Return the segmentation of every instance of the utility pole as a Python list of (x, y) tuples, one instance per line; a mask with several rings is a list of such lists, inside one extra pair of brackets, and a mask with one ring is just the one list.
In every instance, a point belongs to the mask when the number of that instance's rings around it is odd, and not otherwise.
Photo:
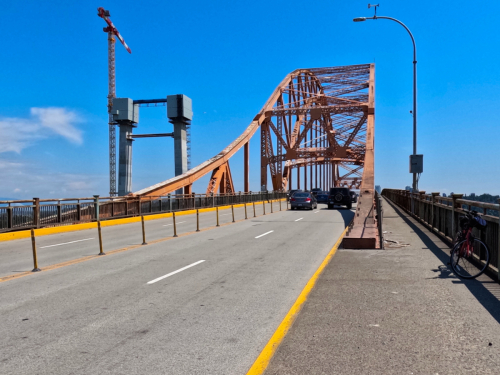
[(116, 177), (116, 136), (115, 123), (111, 111), (113, 103), (113, 100), (116, 96), (115, 73), (115, 35), (130, 54), (132, 52), (125, 42), (118, 31), (109, 18), (111, 13), (100, 6), (98, 9), (98, 16), (104, 19), (108, 26), (102, 29), (108, 34), (108, 106), (109, 142), (109, 158), (110, 180), (110, 196), (117, 196)]

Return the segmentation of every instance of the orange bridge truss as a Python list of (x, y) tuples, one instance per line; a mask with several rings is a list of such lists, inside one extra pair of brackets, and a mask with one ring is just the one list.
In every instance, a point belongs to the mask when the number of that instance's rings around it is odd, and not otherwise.
[(134, 196), (162, 196), (183, 188), (185, 194), (192, 194), (192, 183), (210, 172), (211, 177), (206, 190), (207, 195), (218, 193), (229, 194), (235, 192), (228, 160), (240, 149), (244, 147), (244, 191), (249, 192), (249, 141), (260, 127), (261, 141), (261, 190), (267, 190), (269, 181), (276, 192), (294, 188), (327, 190), (331, 187), (347, 187), (361, 190), (356, 210), (356, 214), (344, 242), (345, 248), (375, 248), (380, 246), (377, 228), (377, 220), (374, 207), (374, 152), (375, 64), (365, 64), (338, 67), (299, 69), (287, 75), (274, 91), (264, 106), (247, 128), (239, 137), (217, 155), (183, 174), (136, 192)]
[[(244, 147), (244, 190), (249, 192), (249, 141), (259, 128), (261, 129), (261, 189), (267, 190), (269, 177), (273, 190), (284, 190), (297, 187), (308, 189), (316, 187), (325, 190), (332, 186), (346, 186), (352, 188), (373, 190), (374, 72), (374, 63), (339, 67), (304, 69), (298, 69), (286, 76), (242, 135), (217, 155), (183, 174), (136, 192), (135, 196), (160, 196), (184, 187), (184, 193), (190, 194), (192, 183), (207, 174), (212, 173), (206, 193), (233, 193), (234, 189), (228, 161), (240, 148)], [(294, 175), (296, 180), (295, 186), (291, 183)]]

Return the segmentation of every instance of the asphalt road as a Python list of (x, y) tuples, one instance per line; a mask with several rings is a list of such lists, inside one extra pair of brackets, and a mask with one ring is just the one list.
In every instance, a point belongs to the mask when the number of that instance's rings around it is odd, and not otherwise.
[[(165, 241), (0, 283), (0, 374), (245, 374), (269, 339), (309, 279), (316, 270), (353, 216), (353, 212), (346, 210), (327, 210), (320, 206), (318, 211), (283, 211)], [(41, 237), (38, 241), (41, 266), (97, 252), (95, 230)], [(0, 244), (0, 261), (2, 274), (31, 269), (29, 241), (20, 240)], [(142, 243), (140, 223), (104, 228), (105, 247), (109, 249)], [(170, 234), (169, 220), (147, 221), (148, 240)], [(195, 230), (195, 217), (178, 217), (179, 233)], [(202, 227), (214, 225), (214, 213), (201, 214)], [(231, 222), (231, 215), (221, 215), (221, 222)], [(28, 253), (28, 262), (16, 255), (22, 252)], [(94, 237), (94, 239), (56, 246), (50, 246)]]
[[(80, 231), (63, 233), (46, 236), (41, 236), (36, 238), (38, 264), (41, 269), (46, 266), (68, 261), (99, 253), (98, 233), (96, 228)], [(32, 246), (30, 237), (22, 240), (0, 242), (0, 278), (22, 272), (33, 270)], [(143, 244), (141, 222), (102, 228), (103, 244), (105, 252), (135, 245)], [(173, 223), (172, 218), (145, 221), (146, 233), (146, 240), (151, 241), (173, 236)], [(182, 215), (176, 217), (176, 226), (178, 235), (196, 230), (196, 215)], [(200, 229), (216, 226), (216, 211), (212, 212), (200, 213)], [(232, 222), (232, 214), (230, 209), (219, 210), (219, 221), (220, 225)], [(235, 221), (242, 220), (245, 216), (244, 207), (235, 208)], [(255, 215), (260, 216), (265, 212), (262, 204), (255, 204)], [(247, 217), (252, 218), (254, 214), (252, 205), (248, 203), (247, 212)], [(270, 215), (271, 209), (270, 204), (266, 202), (265, 209), (266, 215)], [(279, 211), (279, 202), (273, 202), (273, 212)], [(282, 209), (286, 210), (286, 202), (282, 202)]]

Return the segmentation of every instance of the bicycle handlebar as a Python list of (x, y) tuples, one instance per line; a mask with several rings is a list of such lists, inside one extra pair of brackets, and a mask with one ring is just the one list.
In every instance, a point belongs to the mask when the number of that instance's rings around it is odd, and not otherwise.
[(479, 216), (481, 216), (481, 214), (480, 214), (475, 210), (462, 209), (465, 213), (474, 217)]

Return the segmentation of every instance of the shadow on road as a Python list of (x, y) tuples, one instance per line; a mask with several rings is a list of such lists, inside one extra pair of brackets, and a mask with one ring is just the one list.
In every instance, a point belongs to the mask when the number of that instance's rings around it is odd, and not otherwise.
[(355, 214), (355, 212), (356, 206), (354, 206), (352, 210), (342, 207), (332, 209), (328, 209), (328, 208), (329, 207), (325, 206), (321, 208), (318, 207), (318, 209), (323, 210), (330, 211), (335, 212), (333, 211), (338, 211), (341, 215), (344, 221), (344, 225), (346, 226), (350, 224)]
[(483, 275), (476, 279), (470, 280), (460, 279), (456, 277), (448, 267), (449, 259), (449, 247), (439, 247), (434, 242), (420, 227), (411, 222), (405, 212), (393, 203), (386, 199), (385, 201), (392, 206), (396, 212), (420, 238), (427, 247), (443, 264), (433, 271), (440, 273), (435, 277), (445, 279), (454, 278), (453, 283), (465, 285), (474, 296), (492, 316), (500, 324), (500, 285), (495, 281), (487, 276)]

